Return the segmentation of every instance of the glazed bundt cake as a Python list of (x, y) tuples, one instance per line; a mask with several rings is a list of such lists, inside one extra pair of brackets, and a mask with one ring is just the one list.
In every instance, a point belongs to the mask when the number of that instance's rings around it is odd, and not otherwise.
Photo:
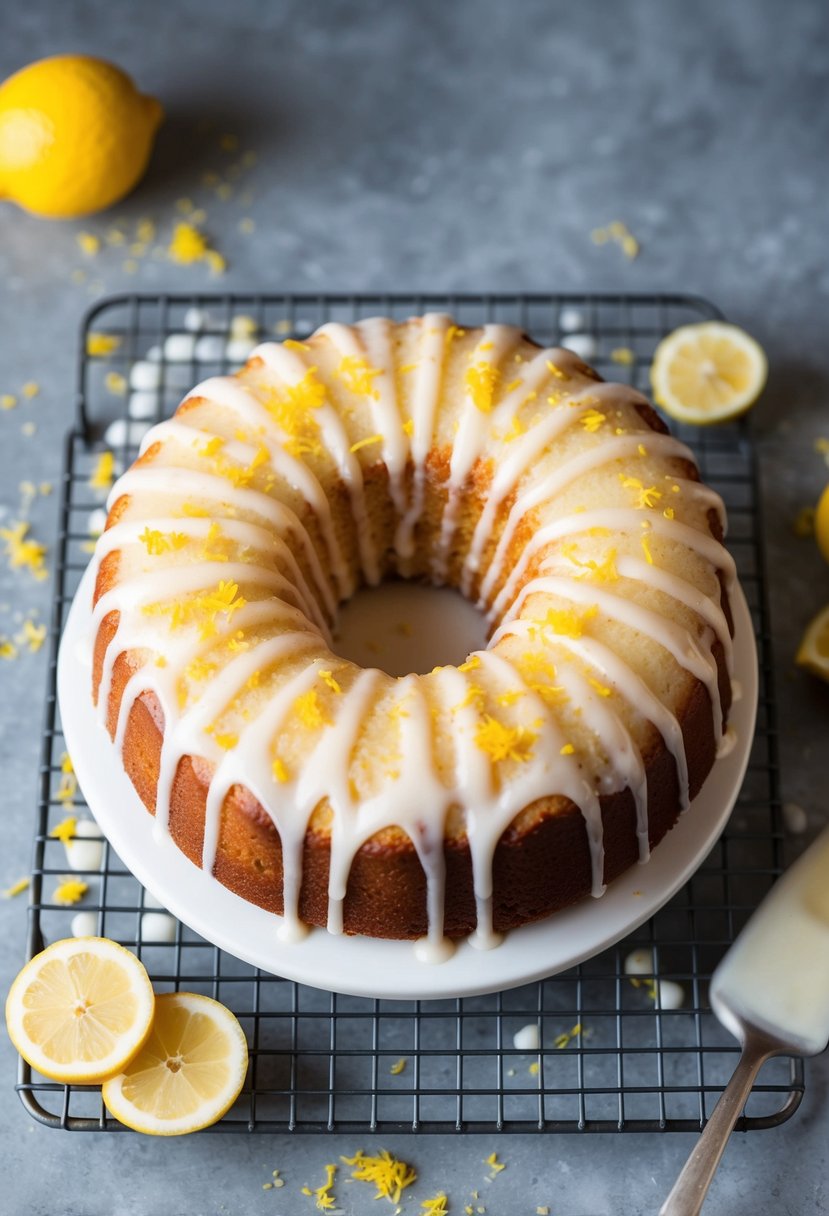
[[(139, 459), (117, 482), (95, 557), (93, 697), (127, 773), (155, 823), (190, 859), (238, 895), (279, 915), (278, 933), (297, 938), (307, 925), (378, 937), (421, 939), (424, 956), (441, 957), (449, 939), (470, 935), (479, 946), (602, 889), (661, 841), (712, 767), (730, 703), (732, 559), (721, 544), (725, 516), (720, 498), (700, 483), (690, 450), (668, 434), (646, 400), (630, 388), (607, 383), (566, 349), (541, 349), (518, 329), (498, 323), (464, 331), (441, 313), (404, 320), (325, 325), (305, 342), (263, 343), (236, 375), (206, 380), (146, 436)], [(360, 587), (397, 577), (450, 585), (478, 604), (492, 625), (489, 644), (460, 665), (397, 678), (339, 658), (334, 640), (338, 607)]]

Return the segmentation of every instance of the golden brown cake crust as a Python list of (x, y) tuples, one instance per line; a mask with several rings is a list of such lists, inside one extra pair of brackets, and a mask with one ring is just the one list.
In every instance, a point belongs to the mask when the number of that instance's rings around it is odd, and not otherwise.
[[(592, 864), (582, 811), (563, 796), (537, 800), (517, 817), (498, 842), (493, 863), (493, 929), (504, 931), (547, 916), (585, 897), (591, 891)], [(417, 939), (427, 933), (426, 876), (408, 834), (392, 828), (365, 843), (354, 855), (343, 910), (343, 925), (346, 933), (401, 939)], [(282, 860), (279, 836), (269, 814), (243, 785), (235, 785), (223, 805), (214, 873), (218, 880), (241, 897), (274, 913), (282, 913)], [(123, 744), (124, 767), (145, 807), (154, 815), (164, 723), (163, 713), (153, 693), (142, 693), (129, 710)], [(206, 798), (213, 766), (199, 757), (185, 756), (179, 763), (170, 798), (169, 829), (174, 842), (195, 865), (201, 864)], [(681, 796), (676, 765), (661, 736), (652, 727), (643, 755), (647, 778), (650, 847), (655, 847), (677, 820)], [(714, 762), (717, 747), (711, 703), (704, 685), (696, 679), (677, 715), (684, 740), (691, 798), (699, 791)], [(608, 884), (634, 865), (638, 857), (634, 795), (627, 789), (600, 798), (604, 837), (604, 881)], [(465, 937), (477, 927), (470, 849), (464, 835), (445, 841), (446, 886), (444, 932), (451, 937)], [(331, 843), (324, 816), (314, 813), (306, 835), (299, 914), (306, 923), (325, 927), (328, 917), (328, 874)], [(147, 661), (143, 653), (125, 651), (115, 661), (106, 713), (107, 728), (114, 737), (122, 696), (131, 675)], [(118, 626), (117, 611), (104, 617), (94, 644), (93, 688), (96, 699), (106, 652)], [(94, 602), (118, 583), (118, 551), (100, 562)], [(722, 646), (714, 644), (724, 721), (730, 705), (731, 690)], [(445, 482), (449, 454), (437, 449), (430, 456), (430, 473), (436, 485)], [(476, 466), (471, 475), (472, 492), (485, 497), (492, 470)], [(532, 531), (532, 520), (524, 519), (512, 539), (516, 561)], [(643, 422), (656, 433), (667, 430), (651, 408), (643, 404), (636, 407)], [(112, 527), (129, 508), (127, 494), (115, 501), (107, 526)], [(720, 574), (722, 607), (730, 627), (731, 617), (725, 584)], [(719, 520), (712, 510), (707, 517), (711, 534), (720, 541)], [(687, 464), (682, 476), (697, 480), (696, 469)], [(152, 447), (140, 458), (151, 464), (156, 452)]]

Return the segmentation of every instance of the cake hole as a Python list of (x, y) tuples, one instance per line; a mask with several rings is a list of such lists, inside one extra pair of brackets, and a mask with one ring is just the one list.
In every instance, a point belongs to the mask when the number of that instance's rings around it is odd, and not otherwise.
[(402, 581), (392, 581), (375, 588), (360, 589), (341, 609), (333, 647), (340, 656), (365, 668), (376, 667), (395, 677), (410, 674), (426, 674), (438, 665), (461, 665), (472, 651), (485, 648), (487, 629), (484, 616), (457, 591)]

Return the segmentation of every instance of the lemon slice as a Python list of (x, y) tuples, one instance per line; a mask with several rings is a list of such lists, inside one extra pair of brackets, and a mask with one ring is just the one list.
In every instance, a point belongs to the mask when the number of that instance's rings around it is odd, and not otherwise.
[(676, 420), (697, 425), (706, 425), (728, 421), (744, 413), (759, 397), (767, 379), (767, 361), (763, 350), (755, 340), (736, 326), (720, 322), (705, 322), (681, 327), (666, 337), (656, 349), (651, 370), (651, 382), (656, 403)]
[(815, 538), (821, 553), (825, 560), (829, 563), (829, 485), (827, 485), (822, 493), (815, 510), (814, 525)]
[(804, 633), (796, 657), (796, 663), (824, 680), (829, 681), (829, 605), (826, 605), (811, 622)]
[(10, 1038), (21, 1055), (40, 1073), (58, 1082), (83, 1084), (96, 1083), (122, 1071), (146, 1041), (153, 1023), (154, 993), (145, 968), (135, 955), (107, 938), (87, 937), (67, 939), (54, 943), (30, 961), (13, 982), (6, 1003), (6, 1022)]
[(245, 1035), (236, 1017), (223, 1005), (205, 996), (189, 993), (169, 993), (157, 997), (155, 1018), (149, 1040), (124, 1071), (104, 1083), (102, 1094), (107, 1109), (122, 1123), (135, 1130), (152, 1135), (181, 1135), (212, 1125), (230, 1108), (244, 1085), (249, 1054)]

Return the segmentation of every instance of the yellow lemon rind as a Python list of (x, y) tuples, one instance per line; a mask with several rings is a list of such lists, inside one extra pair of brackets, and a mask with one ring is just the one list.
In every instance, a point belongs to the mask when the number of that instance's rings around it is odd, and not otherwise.
[(201, 994), (182, 992), (174, 992), (156, 996), (156, 1007), (163, 1017), (164, 1004), (174, 1002), (190, 1004), (201, 1012), (208, 1012), (235, 1043), (239, 1053), (234, 1078), (220, 1098), (206, 1111), (191, 1117), (180, 1117), (165, 1124), (137, 1110), (133, 1104), (123, 1099), (122, 1089), (125, 1072), (108, 1079), (102, 1087), (102, 1098), (109, 1113), (125, 1126), (143, 1134), (168, 1137), (188, 1134), (211, 1126), (224, 1116), (238, 1098), (246, 1079), (249, 1055), (246, 1036), (235, 1015), (221, 1003)]
[[(5, 1005), (6, 1026), (10, 1038), (17, 1051), (39, 1074), (62, 1084), (92, 1085), (100, 1084), (123, 1071), (141, 1050), (150, 1036), (154, 1017), (155, 997), (150, 979), (142, 963), (132, 952), (110, 939), (97, 937), (78, 937), (59, 940), (47, 947), (26, 964), (11, 985)], [(80, 1063), (57, 1067), (24, 1032), (18, 1013), (22, 1008), (21, 999), (24, 990), (34, 978), (46, 954), (54, 955), (82, 953), (84, 947), (89, 948), (93, 942), (98, 950), (103, 948), (114, 960), (126, 955), (132, 961), (125, 964), (132, 969), (139, 991), (143, 990), (146, 998), (142, 1016), (135, 1035), (122, 1052), (112, 1052), (105, 1067), (84, 1066)]]
[[(765, 353), (759, 343), (739, 327), (724, 322), (710, 321), (683, 326), (669, 334), (660, 342), (653, 356), (650, 377), (654, 401), (664, 412), (677, 421), (699, 426), (719, 425), (735, 420), (748, 412), (757, 401), (767, 381), (768, 367)], [(697, 340), (703, 336), (718, 336), (748, 355), (753, 365), (754, 375), (749, 389), (741, 396), (715, 409), (707, 410), (678, 400), (667, 385), (667, 378), (672, 362), (680, 348)]]

